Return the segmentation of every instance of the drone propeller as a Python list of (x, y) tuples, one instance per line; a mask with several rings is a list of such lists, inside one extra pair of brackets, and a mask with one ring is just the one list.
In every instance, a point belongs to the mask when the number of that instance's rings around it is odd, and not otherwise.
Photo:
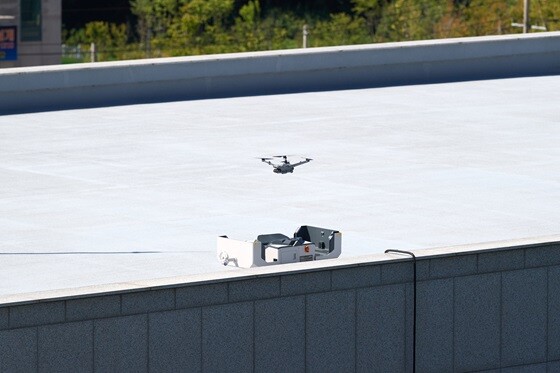
[(305, 158), (306, 161), (311, 161), (314, 159), (310, 158)]

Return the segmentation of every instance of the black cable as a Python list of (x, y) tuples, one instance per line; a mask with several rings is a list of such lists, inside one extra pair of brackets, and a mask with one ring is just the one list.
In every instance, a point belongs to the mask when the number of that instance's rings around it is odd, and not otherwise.
[(0, 256), (29, 256), (56, 255), (112, 255), (135, 254), (170, 254), (181, 253), (179, 254), (188, 253), (202, 253), (206, 254), (209, 251), (198, 251), (194, 250), (190, 251), (185, 251), (113, 251), (115, 252), (107, 251), (95, 251), (55, 252), (0, 252)]
[(416, 334), (417, 330), (416, 321), (417, 317), (416, 312), (417, 298), (416, 293), (417, 295), (417, 265), (416, 258), (415, 254), (409, 251), (400, 250), (396, 249), (387, 249), (384, 253), (397, 253), (409, 255), (412, 257), (413, 261), (413, 342), (412, 340), (413, 346), (413, 363), (412, 361), (413, 367), (413, 373), (415, 373), (416, 369)]

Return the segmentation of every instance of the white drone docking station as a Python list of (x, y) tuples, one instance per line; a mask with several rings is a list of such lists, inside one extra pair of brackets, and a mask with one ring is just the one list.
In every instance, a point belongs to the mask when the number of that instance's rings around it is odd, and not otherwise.
[(308, 261), (336, 258), (341, 254), (341, 233), (333, 230), (309, 226), (301, 226), (294, 234), (293, 239), (280, 233), (259, 235), (255, 241), (242, 241), (230, 239), (226, 236), (219, 236), (217, 240), (217, 252), (219, 260), (223, 265), (247, 268)]

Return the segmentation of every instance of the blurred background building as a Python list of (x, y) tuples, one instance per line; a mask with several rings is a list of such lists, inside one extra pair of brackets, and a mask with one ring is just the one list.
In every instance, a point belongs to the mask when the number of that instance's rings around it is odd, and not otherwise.
[(1, 0), (0, 5), (0, 68), (58, 64), (61, 60), (61, 0)]

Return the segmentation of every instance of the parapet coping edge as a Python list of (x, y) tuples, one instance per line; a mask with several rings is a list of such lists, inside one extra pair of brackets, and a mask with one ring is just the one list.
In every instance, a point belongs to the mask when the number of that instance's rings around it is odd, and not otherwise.
[[(286, 264), (282, 265), (225, 271), (219, 271), (210, 273), (160, 278), (63, 289), (0, 296), (0, 307), (68, 300), (79, 298), (86, 298), (143, 291), (158, 290), (190, 286), (194, 286), (253, 279), (267, 277), (298, 274), (326, 270), (330, 270), (372, 265), (398, 261), (409, 261), (409, 257), (392, 254), (377, 253), (369, 255), (302, 263)], [(560, 235), (555, 235), (497, 241), (424, 249), (408, 250), (415, 254), (418, 260), (425, 260), (437, 258), (494, 252), (516, 249), (524, 249), (544, 245), (560, 243)], [(216, 262), (217, 268), (220, 263)]]

